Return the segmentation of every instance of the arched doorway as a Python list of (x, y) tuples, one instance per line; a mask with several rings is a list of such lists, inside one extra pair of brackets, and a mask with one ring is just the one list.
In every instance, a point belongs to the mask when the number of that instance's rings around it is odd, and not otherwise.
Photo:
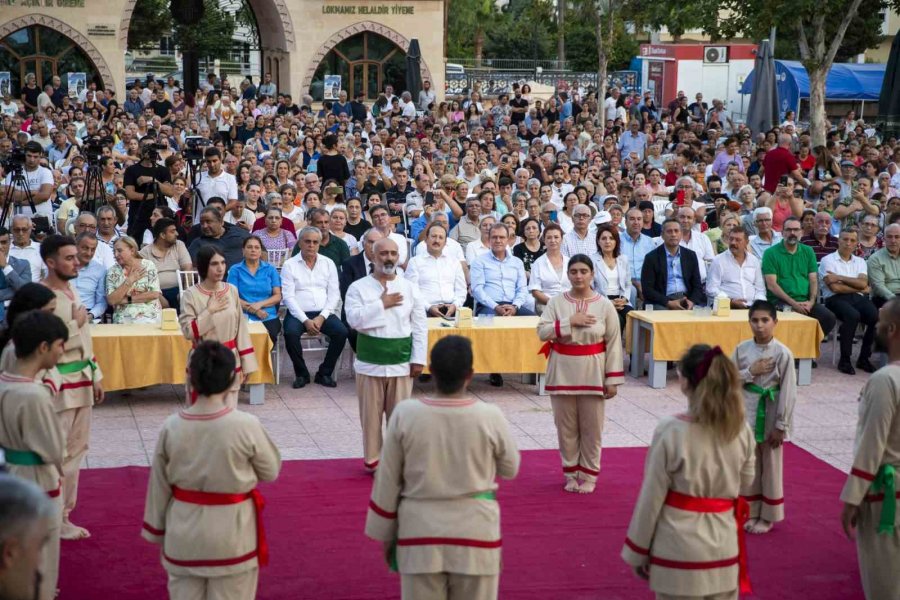
[(398, 92), (405, 88), (405, 62), (406, 52), (394, 42), (374, 32), (365, 31), (347, 38), (336, 45), (326, 54), (317, 67), (310, 86), (310, 93), (317, 102), (323, 100), (324, 79), (326, 75), (341, 75), (341, 89), (346, 90), (352, 99), (358, 93), (363, 93), (368, 100), (375, 100), (386, 85), (391, 84)]
[(103, 87), (104, 83), (97, 66), (77, 42), (56, 30), (40, 25), (32, 25), (16, 30), (0, 39), (0, 72), (7, 70), (10, 74), (10, 93), (17, 98), (27, 74), (34, 73), (39, 88), (49, 83), (53, 76), (60, 76), (65, 87), (68, 73), (85, 73), (88, 81), (96, 81), (99, 89)]

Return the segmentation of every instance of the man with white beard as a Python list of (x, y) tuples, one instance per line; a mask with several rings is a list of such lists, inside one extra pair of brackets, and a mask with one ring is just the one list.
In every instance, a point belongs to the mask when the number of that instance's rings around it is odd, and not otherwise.
[(413, 379), (420, 375), (426, 362), (428, 335), (425, 303), (416, 285), (402, 277), (397, 277), (399, 258), (398, 246), (391, 238), (376, 241), (373, 251), (373, 272), (351, 284), (345, 298), (346, 323), (357, 332), (356, 358), (354, 363), (363, 439), (365, 469), (372, 471), (377, 468), (382, 447), (382, 414), (388, 421), (397, 403), (411, 396)]

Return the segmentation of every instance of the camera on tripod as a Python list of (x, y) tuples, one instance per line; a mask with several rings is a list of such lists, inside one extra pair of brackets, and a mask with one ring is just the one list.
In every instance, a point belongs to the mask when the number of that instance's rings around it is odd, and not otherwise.
[(141, 145), (141, 152), (142, 158), (149, 160), (155, 163), (159, 158), (159, 151), (166, 149), (166, 146), (158, 143), (149, 143)]
[(17, 147), (12, 149), (9, 155), (0, 163), (5, 173), (17, 172), (21, 172), (24, 168), (26, 157), (25, 149), (21, 147)]
[(104, 137), (94, 135), (85, 140), (82, 150), (89, 164), (97, 164), (103, 155), (103, 149), (114, 146), (114, 141), (110, 136)]
[(211, 141), (208, 139), (201, 136), (189, 136), (185, 138), (185, 144), (184, 157), (187, 161), (200, 162), (203, 160), (204, 149), (211, 145)]

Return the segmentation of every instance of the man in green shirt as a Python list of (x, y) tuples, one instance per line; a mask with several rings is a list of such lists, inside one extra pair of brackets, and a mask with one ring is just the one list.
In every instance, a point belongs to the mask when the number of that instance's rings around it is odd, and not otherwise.
[[(346, 243), (342, 239), (330, 234), (329, 228), (330, 220), (330, 216), (327, 210), (319, 208), (309, 210), (307, 217), (309, 224), (319, 229), (322, 234), (322, 238), (319, 248), (318, 253), (332, 260), (340, 273), (342, 263), (350, 258), (350, 251)], [(299, 244), (292, 251), (291, 256), (295, 256), (299, 251)]]
[(887, 227), (884, 232), (884, 247), (872, 254), (867, 262), (869, 281), (872, 290), (871, 294), (872, 300), (876, 307), (880, 309), (887, 301), (900, 293), (900, 224), (895, 223)]
[(818, 266), (815, 255), (811, 247), (799, 243), (802, 229), (800, 221), (797, 217), (789, 217), (784, 222), (782, 231), (783, 237), (782, 241), (764, 252), (762, 262), (762, 271), (766, 282), (768, 300), (781, 310), (788, 307), (795, 312), (817, 319), (826, 337), (835, 325), (836, 319), (833, 313), (822, 304), (817, 303), (818, 283)]

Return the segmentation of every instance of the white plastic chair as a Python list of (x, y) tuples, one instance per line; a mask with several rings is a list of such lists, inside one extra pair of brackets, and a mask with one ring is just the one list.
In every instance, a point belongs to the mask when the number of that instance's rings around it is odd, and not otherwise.
[(199, 272), (195, 270), (187, 271), (177, 270), (179, 295), (179, 299), (185, 290), (195, 285), (200, 282)]
[(275, 249), (267, 251), (267, 257), (266, 261), (276, 268), (280, 270), (283, 264), (290, 255), (290, 249)]

